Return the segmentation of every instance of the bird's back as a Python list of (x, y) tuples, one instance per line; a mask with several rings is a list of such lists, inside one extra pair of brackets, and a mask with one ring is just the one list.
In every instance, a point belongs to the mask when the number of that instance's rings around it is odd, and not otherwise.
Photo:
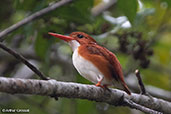
[(116, 54), (114, 54), (105, 48), (101, 46), (96, 44), (97, 43), (93, 43), (89, 44), (85, 44), (80, 46), (78, 50), (79, 54), (86, 59), (92, 62), (105, 76), (106, 77), (110, 80), (114, 80), (115, 83), (121, 83), (122, 88), (129, 94), (130, 94), (130, 92), (126, 84), (125, 83), (122, 70), (120, 63), (115, 55)]

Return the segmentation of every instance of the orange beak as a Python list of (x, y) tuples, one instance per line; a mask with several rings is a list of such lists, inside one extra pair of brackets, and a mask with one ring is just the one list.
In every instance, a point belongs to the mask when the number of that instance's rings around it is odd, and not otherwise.
[(72, 41), (70, 40), (74, 40), (74, 38), (72, 37), (63, 35), (50, 32), (47, 33), (57, 38), (59, 38), (67, 42)]

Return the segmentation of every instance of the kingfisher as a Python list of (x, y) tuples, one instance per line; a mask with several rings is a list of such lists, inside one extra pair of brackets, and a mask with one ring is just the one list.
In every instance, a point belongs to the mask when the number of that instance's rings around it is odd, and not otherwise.
[(103, 88), (108, 88), (108, 86), (113, 86), (120, 89), (124, 90), (128, 95), (131, 95), (131, 93), (129, 89), (124, 80), (123, 72), (121, 66), (121, 65), (115, 54), (110, 51), (107, 49), (97, 44), (97, 42), (89, 35), (83, 32), (73, 32), (68, 36), (50, 32), (47, 34), (49, 34), (55, 37), (63, 40), (69, 44), (72, 49), (73, 52), (72, 59), (73, 64), (76, 69), (80, 74), (82, 76), (93, 83), (97, 86)]

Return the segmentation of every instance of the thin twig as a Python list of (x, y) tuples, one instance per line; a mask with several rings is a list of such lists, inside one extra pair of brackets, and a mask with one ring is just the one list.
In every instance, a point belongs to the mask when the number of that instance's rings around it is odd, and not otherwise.
[(141, 78), (140, 73), (138, 69), (136, 69), (135, 72), (136, 76), (138, 80), (139, 86), (140, 86), (141, 94), (142, 94), (146, 95), (147, 93), (145, 87)]
[(123, 102), (127, 104), (126, 105), (130, 107), (131, 108), (133, 108), (141, 111), (145, 113), (152, 114), (164, 114), (162, 113), (151, 109), (138, 104), (133, 102), (133, 101), (126, 99), (125, 98)]
[(21, 55), (15, 51), (7, 47), (2, 43), (0, 41), (0, 48), (1, 48), (5, 51), (12, 55), (18, 60), (22, 62), (26, 65), (34, 72), (42, 79), (44, 80), (48, 80), (48, 78), (41, 72), (33, 65), (29, 62)]
[(1, 43), (4, 39), (4, 35), (5, 36), (18, 28), (32, 21), (37, 18), (42, 16), (54, 10), (59, 7), (64, 5), (72, 1), (73, 0), (62, 0), (58, 2), (43, 9), (39, 11), (38, 11), (31, 15), (27, 17), (15, 24), (9, 27), (1, 32), (0, 33), (0, 41)]

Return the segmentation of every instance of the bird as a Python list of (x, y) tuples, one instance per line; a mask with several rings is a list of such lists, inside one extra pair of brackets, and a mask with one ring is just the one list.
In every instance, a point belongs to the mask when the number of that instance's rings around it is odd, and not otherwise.
[(97, 44), (97, 42), (89, 35), (83, 32), (73, 32), (69, 35), (63, 35), (51, 32), (48, 32), (48, 34), (60, 39), (63, 40), (69, 44), (72, 49), (73, 53), (72, 57), (72, 61), (74, 66), (81, 76), (82, 76), (93, 83), (97, 86), (103, 88), (108, 88), (108, 86), (113, 86), (120, 89), (124, 90), (128, 95), (131, 95), (131, 93), (126, 83), (125, 83), (122, 69), (121, 65), (115, 54), (110, 51), (104, 47)]

